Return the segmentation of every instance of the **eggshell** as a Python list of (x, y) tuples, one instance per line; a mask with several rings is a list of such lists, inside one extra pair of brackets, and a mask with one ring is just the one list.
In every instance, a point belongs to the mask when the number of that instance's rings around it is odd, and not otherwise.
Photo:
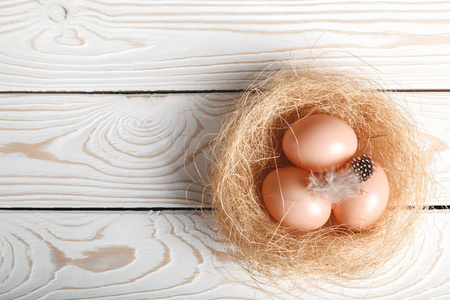
[(360, 185), (362, 193), (355, 198), (333, 206), (333, 213), (338, 221), (345, 226), (351, 229), (357, 230), (365, 228), (376, 222), (385, 210), (389, 199), (389, 183), (385, 171), (380, 166), (376, 165), (376, 169), (369, 179)]
[(309, 172), (295, 167), (283, 167), (273, 171), (265, 178), (262, 189), (263, 201), (270, 214), (278, 221), (287, 226), (301, 230), (306, 231), (317, 229), (327, 222), (331, 214), (331, 204), (321, 198), (315, 197), (307, 190)]
[(283, 150), (288, 159), (297, 166), (307, 170), (311, 170), (315, 172), (328, 170), (334, 167), (338, 167), (342, 165), (352, 158), (357, 148), (357, 138), (353, 129), (346, 123), (337, 117), (321, 114), (316, 114), (304, 118), (293, 124), (285, 133), (283, 139)]

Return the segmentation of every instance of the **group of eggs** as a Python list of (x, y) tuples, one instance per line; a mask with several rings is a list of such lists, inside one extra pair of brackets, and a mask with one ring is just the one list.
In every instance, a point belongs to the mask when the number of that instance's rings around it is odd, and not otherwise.
[(373, 164), (370, 158), (364, 157), (353, 162), (353, 169), (357, 163), (361, 170), (360, 164), (365, 166), (359, 184), (358, 193), (347, 200), (335, 203), (321, 197), (320, 193), (315, 193), (308, 188), (311, 173), (328, 172), (351, 167), (358, 144), (355, 132), (347, 123), (337, 117), (321, 114), (308, 116), (291, 125), (284, 135), (282, 144), (285, 155), (295, 166), (281, 167), (274, 170), (268, 174), (263, 183), (262, 194), (265, 206), (274, 219), (286, 226), (304, 231), (308, 231), (317, 229), (324, 225), (333, 213), (339, 223), (353, 230), (358, 230), (368, 227), (378, 220), (386, 208), (389, 196), (389, 185), (387, 177), (383, 169), (378, 164)]

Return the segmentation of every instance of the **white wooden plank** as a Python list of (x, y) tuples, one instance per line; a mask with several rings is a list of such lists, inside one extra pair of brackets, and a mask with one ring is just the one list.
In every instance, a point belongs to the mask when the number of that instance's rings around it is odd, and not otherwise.
[(277, 61), (286, 62), (293, 57), (304, 63), (311, 57), (320, 56), (324, 58), (318, 65), (328, 65), (369, 74), (386, 82), (385, 86), (390, 88), (437, 89), (448, 89), (450, 76), (450, 20), (449, 15), (450, 5), (449, 1), (362, 1), (352, 2), (336, 0), (324, 1), (256, 1), (211, 0), (150, 1), (96, 0), (60, 1), (3, 0), (0, 7), (0, 91), (77, 91), (242, 89), (254, 80), (253, 73)]
[(407, 105), (416, 121), (426, 143), (428, 144), (426, 152), (431, 163), (430, 168), (431, 173), (435, 181), (431, 190), (431, 198), (429, 202), (438, 205), (450, 205), (450, 171), (450, 108), (449, 103), (450, 97), (450, 93), (405, 93), (406, 97), (402, 104)]
[(263, 282), (258, 284), (252, 281), (247, 274), (229, 259), (203, 218), (197, 213), (163, 213), (159, 214), (121, 213), (44, 213), (26, 212), (20, 213), (0, 212), (0, 298), (5, 299), (169, 299), (311, 299), (407, 299), (450, 298), (450, 273), (447, 263), (450, 257), (449, 211), (426, 212), (424, 225), (415, 237), (414, 246), (405, 250), (372, 276), (363, 280), (343, 281), (303, 281), (299, 283), (302, 289), (291, 289), (287, 287), (275, 287)]
[[(203, 188), (193, 184), (190, 177), (199, 178), (192, 162), (194, 153), (201, 153), (221, 125), (221, 118), (235, 100), (236, 95), (225, 95), (185, 94), (181, 95), (1, 95), (0, 122), (0, 190), (1, 206), (51, 207), (60, 206), (103, 206), (107, 207), (140, 206), (178, 206), (199, 205)], [(204, 159), (198, 167), (204, 171)]]
[[(239, 95), (235, 94), (104, 95), (30, 94), (2, 94), (0, 100), (0, 207), (155, 207), (198, 206), (202, 200), (202, 188), (192, 183), (191, 177), (199, 179), (197, 167), (205, 179), (206, 161), (202, 151), (208, 149), (208, 143), (218, 132), (226, 112), (232, 107)], [(435, 160), (433, 167), (439, 184), (436, 197), (430, 198), (429, 204), (450, 203), (445, 191), (450, 189), (450, 122), (447, 103), (450, 93), (408, 93), (398, 94), (399, 102), (410, 106), (429, 144), (428, 149), (429, 157)]]

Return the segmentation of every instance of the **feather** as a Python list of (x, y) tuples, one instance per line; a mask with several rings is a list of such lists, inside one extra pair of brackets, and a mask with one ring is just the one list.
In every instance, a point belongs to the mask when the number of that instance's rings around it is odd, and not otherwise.
[(353, 170), (350, 165), (340, 170), (332, 170), (321, 173), (312, 173), (308, 178), (309, 182), (307, 189), (316, 195), (330, 202), (331, 204), (336, 203), (340, 203), (354, 198), (361, 193), (360, 187), (360, 180), (357, 174)]

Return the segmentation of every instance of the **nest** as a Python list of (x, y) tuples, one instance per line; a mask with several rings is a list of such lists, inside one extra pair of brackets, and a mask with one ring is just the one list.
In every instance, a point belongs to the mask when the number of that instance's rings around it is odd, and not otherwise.
[[(418, 223), (418, 217), (424, 206), (428, 177), (418, 132), (410, 116), (391, 99), (388, 93), (374, 87), (374, 83), (332, 71), (323, 72), (308, 69), (299, 71), (284, 72), (248, 89), (229, 116), (215, 143), (211, 160), (210, 179), (212, 206), (218, 234), (231, 257), (251, 274), (273, 280), (294, 280), (302, 278), (360, 278), (366, 276), (388, 260), (411, 240)], [(332, 216), (326, 225), (317, 230), (305, 232), (285, 227), (272, 218), (264, 206), (261, 195), (262, 183), (267, 174), (278, 167), (292, 165), (282, 152), (282, 137), (289, 125), (307, 115), (320, 113), (337, 116), (353, 128), (358, 138), (358, 148), (355, 155), (369, 154), (386, 171), (390, 186), (390, 198), (385, 212), (375, 224), (360, 232), (355, 232), (339, 224)]]

